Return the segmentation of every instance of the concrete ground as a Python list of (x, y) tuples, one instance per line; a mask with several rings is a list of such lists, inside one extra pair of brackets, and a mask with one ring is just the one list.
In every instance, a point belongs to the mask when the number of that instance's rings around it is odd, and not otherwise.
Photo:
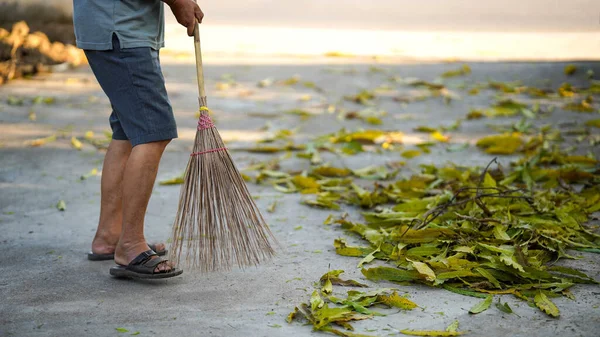
[[(79, 179), (95, 168), (101, 170), (103, 153), (86, 143), (80, 152), (70, 146), (71, 134), (80, 138), (90, 129), (99, 138), (108, 127), (109, 104), (86, 66), (75, 70), (30, 79), (16, 80), (0, 88), (0, 303), (0, 336), (125, 336), (140, 331), (139, 336), (319, 336), (307, 325), (285, 323), (285, 317), (299, 303), (307, 301), (317, 279), (329, 269), (345, 269), (344, 276), (378, 287), (395, 286), (385, 282), (375, 284), (365, 280), (356, 267), (358, 259), (335, 255), (333, 239), (348, 236), (338, 228), (321, 225), (330, 212), (300, 205), (301, 194), (280, 194), (268, 186), (248, 185), (283, 248), (276, 259), (257, 268), (209, 274), (186, 271), (182, 277), (154, 282), (137, 282), (111, 278), (107, 271), (114, 262), (89, 262), (86, 257), (98, 218), (99, 176)], [(328, 103), (337, 104), (353, 110), (361, 108), (340, 100), (345, 95), (384, 84), (390, 88), (376, 102), (377, 108), (388, 111), (381, 129), (405, 132), (408, 149), (412, 142), (427, 136), (410, 131), (417, 125), (450, 125), (472, 108), (489, 106), (496, 92), (484, 91), (473, 97), (456, 88), (463, 83), (522, 80), (525, 85), (556, 88), (565, 81), (584, 86), (587, 82), (585, 72), (589, 69), (600, 75), (599, 63), (578, 63), (579, 71), (574, 78), (565, 78), (562, 63), (473, 63), (471, 76), (449, 80), (451, 90), (462, 97), (446, 106), (440, 97), (404, 104), (391, 100), (394, 95), (419, 95), (412, 88), (387, 80), (392, 76), (433, 80), (444, 71), (457, 68), (459, 64), (411, 64), (383, 65), (381, 71), (369, 71), (370, 64), (347, 65), (206, 65), (210, 105), (214, 109), (217, 126), (231, 148), (246, 147), (267, 134), (263, 129), (267, 122), (271, 130), (298, 127), (297, 142), (345, 127), (353, 129), (370, 127), (359, 120), (345, 121), (323, 111)], [(562, 315), (556, 320), (508, 296), (504, 298), (518, 315), (507, 315), (494, 308), (472, 317), (467, 310), (480, 300), (422, 286), (399, 286), (421, 309), (378, 317), (355, 324), (356, 332), (375, 336), (400, 335), (396, 329), (443, 329), (457, 318), (461, 329), (473, 336), (598, 336), (600, 329), (600, 287), (579, 284), (571, 289), (577, 299), (555, 298)], [(171, 143), (162, 161), (157, 180), (169, 179), (182, 173), (189, 156), (195, 130), (197, 102), (193, 66), (189, 59), (163, 58), (164, 70), (181, 137)], [(167, 240), (177, 207), (179, 186), (155, 186), (146, 221), (146, 232), (150, 241)], [(432, 148), (432, 153), (411, 159), (402, 174), (410, 174), (420, 163), (486, 165), (492, 158), (472, 146), (462, 152), (449, 152), (441, 145)], [(459, 129), (448, 133), (456, 143), (473, 142), (482, 135), (493, 133), (485, 124), (512, 124), (520, 118), (464, 121)], [(327, 162), (356, 168), (403, 159), (395, 152), (341, 157), (324, 156)], [(534, 122), (539, 125), (549, 123), (562, 129), (579, 126), (587, 119), (598, 118), (598, 114), (580, 114), (558, 110)], [(285, 79), (297, 74), (325, 89), (321, 94), (300, 85), (259, 88), (255, 84), (264, 78)], [(600, 279), (599, 255), (575, 253), (582, 259), (564, 262)], [(233, 155), (239, 168), (277, 156), (234, 151)], [(57, 133), (60, 140), (40, 147), (27, 147), (23, 142)], [(320, 115), (306, 119), (281, 112), (294, 108), (304, 108)], [(56, 98), (56, 103), (32, 105), (26, 100), (38, 95)], [(282, 168), (308, 168), (306, 161), (288, 159)], [(7, 105), (8, 96), (27, 98), (22, 106)], [(217, 85), (227, 74), (238, 83), (234, 86)], [(279, 202), (273, 214), (264, 211), (275, 199)], [(67, 209), (62, 213), (55, 206), (59, 200), (65, 200)], [(361, 219), (357, 211), (347, 207), (353, 219)], [(32, 110), (37, 117), (35, 122), (27, 119)]]

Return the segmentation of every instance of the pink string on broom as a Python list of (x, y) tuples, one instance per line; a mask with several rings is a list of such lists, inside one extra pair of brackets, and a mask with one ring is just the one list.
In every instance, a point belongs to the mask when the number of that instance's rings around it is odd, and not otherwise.
[[(209, 115), (201, 113), (199, 118), (198, 125), (198, 130), (208, 129), (210, 128), (214, 128), (215, 126), (211, 119)], [(194, 156), (199, 155), (226, 150), (226, 148), (222, 147), (224, 148), (219, 148), (207, 150), (199, 152), (191, 153), (190, 156)], [(208, 108), (204, 107), (200, 107), (200, 111), (209, 111)]]
[[(215, 126), (209, 115), (201, 113), (198, 122), (198, 130), (201, 130), (215, 127)], [(202, 110), (208, 111), (208, 109), (207, 108), (203, 109), (202, 108), (199, 110), (204, 111)]]
[(227, 150), (226, 148), (215, 148), (217, 149), (213, 149), (199, 152), (191, 153), (190, 157), (191, 156), (201, 155), (203, 154)]

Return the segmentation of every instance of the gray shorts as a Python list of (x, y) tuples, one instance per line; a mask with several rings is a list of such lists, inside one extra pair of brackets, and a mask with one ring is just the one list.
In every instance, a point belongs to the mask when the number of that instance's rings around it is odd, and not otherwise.
[(110, 123), (113, 133), (112, 138), (116, 140), (129, 140), (132, 146), (157, 141), (177, 138), (177, 129), (172, 109), (167, 94), (159, 61), (159, 51), (146, 47), (121, 49), (117, 36), (113, 35), (113, 49), (104, 51), (85, 50), (86, 56), (98, 82), (109, 99), (113, 110), (109, 118)]

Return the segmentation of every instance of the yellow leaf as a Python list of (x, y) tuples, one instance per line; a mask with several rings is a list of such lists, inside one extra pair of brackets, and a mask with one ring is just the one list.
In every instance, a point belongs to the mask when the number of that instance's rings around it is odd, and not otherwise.
[(426, 263), (415, 261), (409, 260), (412, 264), (415, 269), (429, 281), (433, 282), (436, 278), (436, 276), (434, 272)]
[(314, 178), (297, 175), (292, 178), (292, 181), (296, 187), (300, 188), (301, 189), (317, 189), (317, 192), (320, 186), (316, 181)]
[(56, 141), (57, 138), (56, 135), (52, 135), (47, 137), (37, 139), (27, 142), (28, 145), (34, 147), (45, 145), (45, 144)]
[(293, 311), (287, 316), (286, 321), (289, 323), (291, 323), (296, 316), (296, 315), (298, 312), (299, 311), (297, 307), (296, 308), (295, 306), (294, 311)]
[(600, 119), (595, 119), (593, 120), (588, 120), (585, 124), (585, 125), (593, 127), (600, 128)]
[(541, 290), (540, 291), (539, 289), (534, 298), (534, 302), (537, 307), (545, 313), (553, 317), (559, 317), (560, 315), (559, 309), (556, 306)]
[(571, 156), (565, 156), (563, 160), (567, 163), (586, 164), (591, 164), (593, 165), (597, 163), (597, 160), (593, 158), (586, 157), (586, 156), (577, 155), (573, 155)]
[(333, 167), (321, 166), (314, 169), (313, 169), (312, 173), (323, 176), (328, 177), (345, 177), (351, 175), (352, 171), (346, 168), (339, 168)]
[(358, 257), (362, 257), (367, 255), (370, 253), (370, 249), (365, 247), (359, 247), (347, 246), (345, 239), (336, 239), (334, 242), (334, 246), (338, 255), (347, 256)]
[(519, 133), (506, 133), (506, 134), (487, 136), (482, 138), (477, 141), (476, 145), (482, 148), (484, 148), (486, 153), (491, 154), (513, 154), (519, 150), (523, 144), (523, 141)]
[(497, 184), (493, 177), (487, 172), (486, 172), (484, 177), (483, 186), (484, 187), (488, 188), (493, 187), (497, 187)]
[(75, 136), (71, 137), (71, 143), (74, 148), (78, 150), (81, 150), (82, 148), (82, 144)]
[(417, 307), (417, 304), (403, 297), (399, 296), (395, 290), (392, 294), (388, 295), (379, 295), (377, 298), (378, 301), (391, 307), (395, 307), (406, 310), (411, 310)]
[(421, 152), (417, 150), (407, 150), (402, 153), (401, 156), (405, 158), (410, 159), (418, 156), (421, 155)]
[(90, 130), (91, 131), (87, 131), (84, 136), (84, 139), (89, 140), (93, 138), (94, 136), (94, 132)]
[(171, 185), (182, 184), (184, 181), (184, 176), (182, 173), (182, 175), (166, 180), (160, 181), (159, 184), (162, 185)]
[(449, 136), (445, 136), (438, 131), (432, 132), (430, 136), (434, 139), (439, 142), (448, 142), (450, 138)]

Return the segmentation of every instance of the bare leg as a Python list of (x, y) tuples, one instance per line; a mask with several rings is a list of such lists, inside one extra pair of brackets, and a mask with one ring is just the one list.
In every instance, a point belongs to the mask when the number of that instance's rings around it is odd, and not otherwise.
[[(150, 249), (147, 244), (144, 235), (144, 220), (148, 203), (156, 177), (161, 156), (165, 148), (170, 141), (163, 141), (141, 144), (133, 148), (125, 166), (122, 183), (123, 217), (121, 234), (115, 252), (115, 262), (121, 265), (126, 265), (141, 253)], [(156, 268), (162, 271), (171, 269), (169, 265), (163, 263)]]
[(118, 242), (122, 226), (122, 189), (123, 173), (128, 159), (132, 150), (130, 142), (126, 140), (112, 140), (104, 159), (101, 182), (101, 201), (100, 216), (97, 230), (92, 245), (92, 252), (99, 254), (109, 254), (113, 253)]

